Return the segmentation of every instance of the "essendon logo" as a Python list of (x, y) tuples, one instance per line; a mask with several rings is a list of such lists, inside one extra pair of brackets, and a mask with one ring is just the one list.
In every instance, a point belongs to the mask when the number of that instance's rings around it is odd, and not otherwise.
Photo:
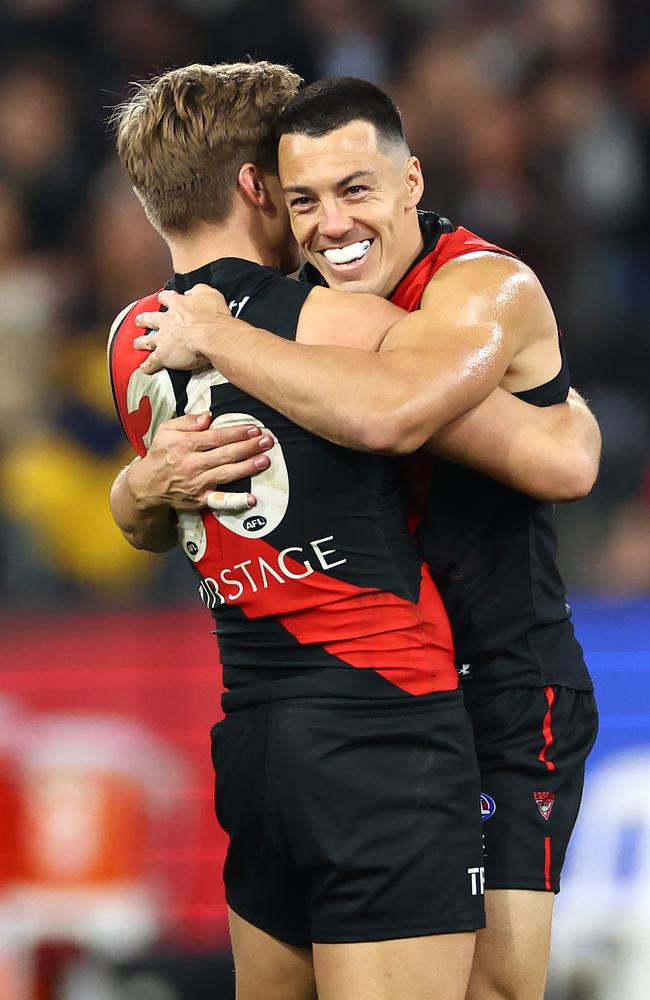
[(537, 791), (532, 793), (538, 808), (540, 815), (548, 822), (554, 803), (555, 797), (555, 793), (551, 792)]

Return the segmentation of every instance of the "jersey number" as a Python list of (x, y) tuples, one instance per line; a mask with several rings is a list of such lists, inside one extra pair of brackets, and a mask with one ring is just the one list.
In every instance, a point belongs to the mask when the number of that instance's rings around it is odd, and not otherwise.
[[(253, 510), (236, 514), (224, 512), (210, 512), (222, 525), (242, 537), (261, 538), (275, 530), (284, 518), (289, 503), (289, 480), (287, 466), (281, 446), (277, 440), (267, 453), (271, 461), (270, 466), (255, 476), (253, 490), (258, 502)], [(204, 413), (210, 410), (214, 387), (227, 384), (227, 379), (217, 371), (211, 370), (193, 375), (188, 384), (186, 413)], [(202, 558), (207, 544), (204, 524), (200, 515), (192, 512), (179, 512), (179, 539), (186, 554), (195, 562)], [(263, 428), (263, 424), (256, 418), (246, 413), (227, 413), (220, 415), (213, 420), (211, 427), (221, 427), (250, 424)]]

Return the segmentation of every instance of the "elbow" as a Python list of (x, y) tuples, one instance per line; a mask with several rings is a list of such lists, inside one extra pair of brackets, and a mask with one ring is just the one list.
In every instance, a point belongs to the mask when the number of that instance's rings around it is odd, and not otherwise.
[(554, 502), (569, 502), (581, 499), (588, 495), (596, 482), (598, 471), (598, 463), (587, 459), (583, 456), (576, 457), (575, 461), (568, 467), (563, 470), (552, 496), (547, 498)]
[(412, 422), (394, 413), (388, 415), (384, 412), (371, 415), (366, 414), (366, 419), (357, 429), (361, 439), (360, 444), (363, 450), (394, 456), (404, 456), (412, 453), (422, 446), (433, 432), (419, 426), (414, 426)]
[(576, 500), (581, 499), (589, 495), (596, 481), (598, 473), (598, 463), (584, 462), (576, 465), (572, 471), (569, 484), (567, 500)]

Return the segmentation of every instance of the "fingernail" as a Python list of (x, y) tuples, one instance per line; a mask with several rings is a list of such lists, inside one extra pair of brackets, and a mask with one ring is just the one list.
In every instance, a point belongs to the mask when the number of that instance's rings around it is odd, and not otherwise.
[(195, 422), (198, 423), (202, 422), (207, 416), (210, 416), (210, 414), (201, 414), (196, 417), (196, 418)]
[(268, 447), (273, 444), (273, 439), (266, 435), (260, 438), (259, 443), (260, 447)]
[(250, 427), (247, 432), (247, 436), (251, 438), (257, 436), (261, 433), (261, 429), (257, 427)]
[(247, 499), (248, 507), (251, 508), (255, 506), (256, 506), (257, 501), (255, 496), (251, 494), (248, 494)]
[(267, 467), (270, 463), (268, 457), (262, 456), (256, 459), (255, 459), (254, 463), (255, 467), (259, 468), (263, 468)]

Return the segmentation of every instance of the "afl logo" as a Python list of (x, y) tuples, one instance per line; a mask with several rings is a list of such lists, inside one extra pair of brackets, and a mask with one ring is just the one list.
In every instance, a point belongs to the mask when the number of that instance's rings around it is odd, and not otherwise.
[(198, 552), (198, 547), (196, 543), (192, 541), (188, 541), (185, 546), (187, 551), (191, 556), (195, 556)]
[(480, 796), (481, 814), (482, 821), (485, 821), (491, 818), (494, 814), (496, 810), (496, 804), (494, 799), (489, 795), (482, 792)]
[(243, 526), (245, 530), (250, 532), (257, 531), (265, 527), (267, 523), (267, 519), (261, 515), (257, 515), (248, 518), (243, 521)]

